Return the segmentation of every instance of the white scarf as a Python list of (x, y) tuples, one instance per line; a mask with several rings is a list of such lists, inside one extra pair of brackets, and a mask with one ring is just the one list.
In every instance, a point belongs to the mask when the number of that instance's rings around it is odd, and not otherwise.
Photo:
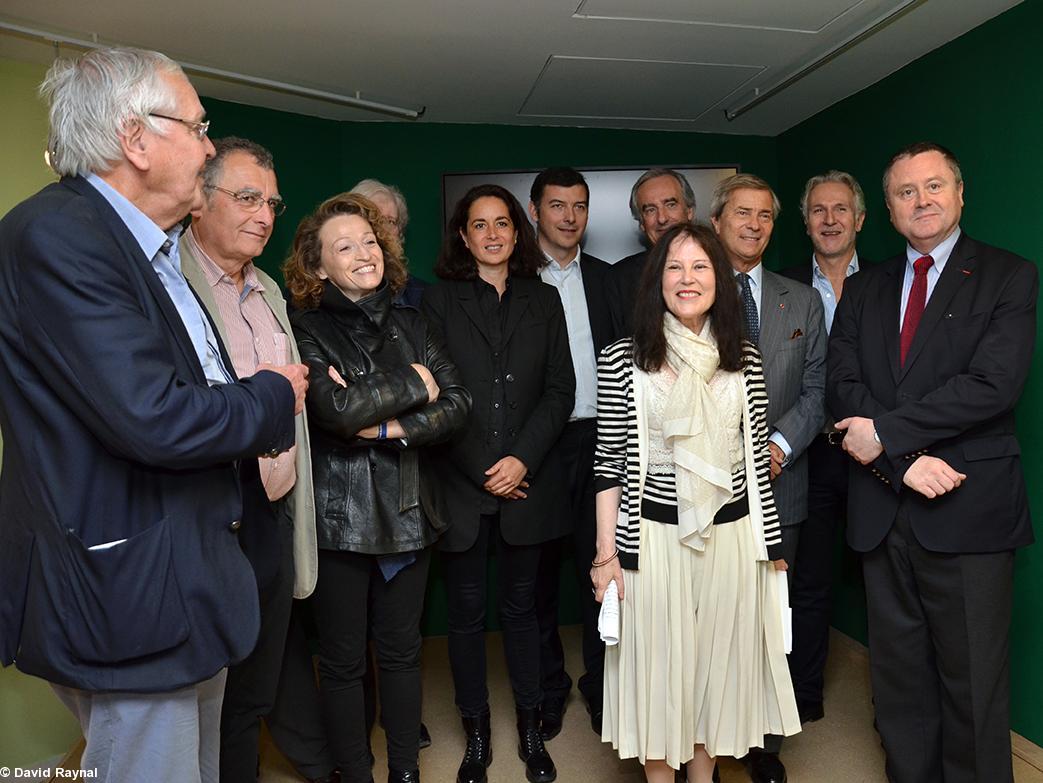
[(707, 384), (718, 368), (719, 354), (709, 329), (709, 317), (700, 334), (694, 333), (668, 312), (664, 316), (664, 330), (667, 342), (667, 360), (678, 375), (665, 402), (663, 428), (664, 440), (672, 448), (676, 470), (679, 536), (682, 543), (699, 551), (703, 551), (717, 511), (732, 498), (732, 477), (727, 433)]

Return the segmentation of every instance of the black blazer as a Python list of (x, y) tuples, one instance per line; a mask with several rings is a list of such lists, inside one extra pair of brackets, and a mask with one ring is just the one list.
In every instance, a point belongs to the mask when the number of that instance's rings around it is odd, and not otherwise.
[[(238, 382), (209, 387), (181, 319), (151, 265), (120, 218), (96, 189), (80, 177), (53, 184), (13, 209), (0, 223), (0, 418), (5, 450), (0, 492), (0, 661), (55, 683), (93, 691), (165, 692), (199, 682), (250, 653), (259, 629), (258, 587), (237, 536), (250, 522), (241, 476), (251, 474), (251, 486), (257, 487), (256, 455), (288, 448), (294, 441), (293, 396), (289, 382), (267, 371)], [(104, 550), (90, 547), (127, 539)]]
[(611, 265), (598, 258), (583, 252), (580, 258), (580, 265), (595, 355), (600, 354), (601, 350), (618, 338), (613, 320), (608, 282), (613, 270)]
[[(928, 550), (950, 553), (996, 552), (1027, 545), (1033, 538), (1013, 411), (1028, 376), (1036, 334), (1037, 267), (1021, 257), (961, 235), (930, 298), (903, 367), (899, 363), (900, 304), (906, 260), (905, 253), (849, 278), (835, 317), (828, 352), (827, 404), (836, 419), (854, 415), (872, 418), (885, 450), (870, 468), (853, 465), (850, 475), (848, 541), (856, 551), (869, 551), (885, 539), (902, 501), (918, 540)], [(931, 501), (903, 486), (902, 477), (914, 458), (924, 450), (969, 476), (960, 488)]]
[(646, 250), (621, 259), (612, 266), (606, 282), (614, 328), (615, 339), (632, 336), (632, 318), (641, 276), (650, 251)]
[[(615, 341), (615, 328), (612, 317), (607, 281), (612, 271), (612, 266), (593, 256), (583, 253), (579, 259), (595, 359), (605, 347)], [(554, 481), (552, 489), (556, 498), (550, 505), (551, 511), (548, 520), (548, 530), (553, 530), (553, 537), (560, 537), (571, 533), (576, 523), (572, 513), (574, 505), (571, 495), (574, 486), (568, 480)], [(549, 475), (569, 476), (574, 472), (574, 466), (566, 463), (566, 457), (556, 445), (548, 453), (545, 467)]]
[[(489, 494), (482, 488), (487, 478), (483, 472), (505, 455), (514, 455), (524, 462), (530, 474), (527, 499), (500, 501), (500, 526), (505, 540), (514, 545), (537, 544), (555, 537), (556, 531), (549, 521), (555, 477), (542, 469), (545, 457), (558, 438), (574, 405), (575, 378), (561, 301), (556, 290), (538, 280), (513, 277), (503, 340), (502, 377), (496, 374), (473, 281), (440, 281), (426, 290), (421, 308), (431, 324), (441, 330), (453, 361), (474, 401), (467, 428), (445, 449), (445, 459), (432, 461), (445, 485), (452, 521), (439, 546), (448, 551), (465, 551), (474, 543), (478, 532), (480, 503)], [(505, 431), (493, 431), (489, 425), (495, 389), (504, 384), (506, 398)]]

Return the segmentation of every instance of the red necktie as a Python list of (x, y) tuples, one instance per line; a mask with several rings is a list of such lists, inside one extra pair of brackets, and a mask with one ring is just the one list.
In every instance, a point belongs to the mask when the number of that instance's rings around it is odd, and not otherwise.
[(900, 335), (900, 359), (903, 366), (925, 308), (927, 295), (927, 273), (934, 262), (932, 256), (923, 256), (914, 261), (914, 277), (910, 291)]

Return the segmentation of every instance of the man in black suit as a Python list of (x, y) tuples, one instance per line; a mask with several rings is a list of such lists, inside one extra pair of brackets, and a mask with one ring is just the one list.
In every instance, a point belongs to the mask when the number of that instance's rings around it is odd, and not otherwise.
[[(815, 721), (823, 717), (823, 676), (828, 653), (830, 608), (836, 526), (846, 515), (849, 460), (840, 447), (841, 439), (828, 418), (826, 426), (807, 449), (809, 482), (807, 515), (797, 546), (790, 599), (793, 629), (793, 646), (789, 662), (801, 722)], [(865, 197), (859, 184), (849, 173), (833, 170), (808, 179), (801, 198), (801, 211), (814, 251), (810, 262), (783, 270), (781, 274), (813, 287), (822, 299), (827, 335), (831, 329), (837, 304), (842, 296), (845, 280), (858, 271), (860, 262), (856, 249), (856, 240), (865, 218)]]
[[(651, 249), (665, 232), (676, 224), (693, 221), (696, 205), (696, 201), (691, 185), (683, 175), (671, 169), (653, 168), (642, 174), (631, 189), (630, 209)], [(607, 286), (616, 337), (630, 336), (632, 314), (639, 282), (648, 254), (646, 250), (621, 259), (613, 265)]]
[[(50, 104), (50, 163), (63, 178), (12, 209), (0, 224), (0, 425), (6, 438), (0, 495), (0, 661), (47, 680), (81, 723), (86, 741), (81, 768), (110, 783), (165, 779), (217, 782), (220, 714), (226, 667), (249, 654), (259, 633), (258, 586), (264, 587), (277, 558), (274, 517), (261, 483), (257, 455), (276, 456), (294, 444), (294, 415), (303, 409), (307, 367), (261, 365), (255, 374), (238, 381), (216, 330), (180, 272), (178, 245), (182, 219), (202, 201), (203, 165), (214, 153), (200, 100), (178, 65), (159, 53), (128, 49), (91, 50), (76, 62), (58, 60), (42, 86)], [(243, 554), (249, 539), (255, 571)]]
[[(593, 479), (593, 461), (596, 442), (597, 354), (613, 340), (613, 327), (604, 285), (611, 267), (601, 260), (582, 252), (580, 246), (588, 220), (589, 189), (583, 176), (572, 168), (550, 168), (539, 173), (531, 186), (529, 212), (536, 225), (538, 244), (547, 261), (540, 274), (543, 281), (557, 288), (563, 305), (576, 380), (576, 402), (562, 435), (546, 459), (554, 464), (562, 499), (554, 509), (559, 529), (572, 538), (575, 572), (583, 616), (583, 651), (585, 672), (578, 686), (586, 701), (594, 730), (601, 734), (604, 647), (597, 628), (599, 606), (590, 591), (589, 563), (594, 559), (596, 532)], [(557, 622), (561, 554), (564, 537), (543, 544), (537, 595), (541, 642), (541, 673), (544, 697), (540, 729), (546, 741), (559, 733), (572, 681), (566, 671)]]
[(1025, 259), (969, 238), (959, 227), (963, 203), (963, 180), (955, 155), (935, 143), (917, 143), (893, 156), (883, 178), (891, 222), (909, 243), (904, 253), (849, 280), (837, 313), (829, 348), (828, 405), (844, 435), (844, 449), (862, 465), (851, 468), (847, 541), (864, 556), (872, 679), (877, 725), (887, 756), (888, 775), (896, 783), (1013, 781), (1010, 746), (1008, 637), (1011, 612), (1014, 550), (1033, 540), (1013, 412), (1029, 371), (1036, 333), (1037, 268)]

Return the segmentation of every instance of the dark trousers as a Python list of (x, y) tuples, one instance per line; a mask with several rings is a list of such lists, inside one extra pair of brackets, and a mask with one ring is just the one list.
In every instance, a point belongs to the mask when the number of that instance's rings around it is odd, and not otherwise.
[(220, 761), (220, 779), (225, 783), (256, 783), (259, 750), (260, 720), (269, 714), (275, 701), (291, 609), (294, 574), (292, 543), (292, 525), (285, 514), (285, 504), (277, 503), (281, 549), (278, 570), (259, 596), (260, 610), (260, 628), (257, 643), (248, 657), (228, 670), (221, 716)]
[(363, 684), (367, 655), (367, 625), (375, 645), (379, 670), (381, 711), (388, 744), (388, 764), (392, 770), (417, 770), (421, 696), (420, 652), (421, 648), (420, 620), (423, 609), (430, 555), (430, 550), (419, 551), (415, 562), (398, 573), (389, 583), (384, 579), (375, 556), (355, 553), (320, 550), (318, 582), (313, 600), (319, 639), (319, 679), (327, 731), (334, 757), (346, 783), (369, 783), (372, 765), (365, 714)]
[(582, 645), (585, 673), (579, 680), (579, 689), (588, 704), (597, 711), (601, 710), (605, 647), (597, 628), (600, 606), (596, 601), (591, 590), (590, 565), (596, 550), (596, 520), (593, 464), (597, 433), (595, 419), (568, 423), (554, 449), (560, 450), (560, 460), (569, 472), (555, 479), (565, 483), (568, 489), (569, 506), (566, 512), (574, 523), (572, 536), (543, 544), (537, 588), (537, 612), (540, 631), (540, 648), (542, 687), (545, 699), (565, 700), (571, 688), (572, 681), (565, 669), (564, 653), (558, 630), (558, 618), (561, 558), (567, 541), (571, 538), (575, 580), (582, 613), (583, 630)]
[(788, 659), (796, 698), (800, 701), (818, 703), (823, 702), (824, 674), (828, 653), (834, 557), (838, 527), (846, 522), (846, 511), (850, 458), (839, 445), (830, 445), (825, 435), (819, 435), (808, 448), (809, 472), (808, 517), (803, 524), (798, 546), (790, 598), (793, 628), (793, 649)]
[(277, 695), (272, 709), (265, 721), (276, 745), (303, 778), (313, 779), (328, 776), (335, 767), (325, 728), (311, 651), (308, 640), (308, 628), (313, 625), (310, 600), (294, 600), (291, 612)]
[(1014, 552), (982, 554), (943, 554), (925, 550), (916, 539), (904, 508), (900, 506), (896, 522), (883, 543), (863, 557), (868, 611), (870, 666), (877, 726), (887, 755), (887, 775), (895, 783), (1009, 783), (1013, 780), (1009, 718), (1009, 629), (1011, 616)]
[(490, 540), (495, 548), (499, 581), (499, 608), (507, 666), (516, 706), (521, 709), (536, 709), (542, 701), (539, 661), (540, 638), (535, 605), (536, 582), (540, 557), (540, 545), (514, 546), (503, 540), (499, 527), (499, 515), (481, 515), (477, 539), (470, 549), (459, 553), (443, 552), (448, 606), (448, 648), (456, 695), (456, 703), (463, 717), (476, 717), (488, 710), (488, 700), (485, 631), (487, 574)]

